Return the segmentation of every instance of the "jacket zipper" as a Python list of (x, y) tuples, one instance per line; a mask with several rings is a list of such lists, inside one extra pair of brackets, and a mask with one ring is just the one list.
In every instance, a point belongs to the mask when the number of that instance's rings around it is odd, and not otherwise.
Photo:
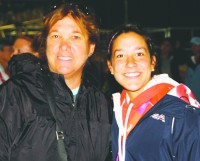
[[(171, 129), (171, 135), (173, 135), (174, 131), (175, 117), (172, 118)], [(175, 154), (173, 149), (173, 155), (172, 158), (173, 156), (173, 161), (177, 160), (176, 159), (176, 156), (174, 154)]]

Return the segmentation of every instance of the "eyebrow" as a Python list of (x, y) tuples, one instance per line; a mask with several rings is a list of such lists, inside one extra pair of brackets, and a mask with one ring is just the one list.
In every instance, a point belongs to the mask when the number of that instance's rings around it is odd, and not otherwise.
[(112, 52), (115, 53), (119, 51), (123, 51), (123, 49), (117, 49)]
[(146, 47), (142, 46), (134, 48), (137, 50), (146, 50)]
[[(72, 31), (72, 33), (79, 33), (83, 34), (82, 31), (80, 31), (76, 29), (71, 29)], [(59, 32), (59, 30), (57, 29), (52, 29), (54, 30), (49, 30), (49, 33), (54, 32)]]
[[(136, 50), (146, 50), (144, 51), (149, 50), (147, 48), (143, 47), (137, 47), (133, 49)], [(121, 48), (117, 49), (113, 51), (114, 53), (118, 51), (124, 51), (122, 50), (124, 49)]]

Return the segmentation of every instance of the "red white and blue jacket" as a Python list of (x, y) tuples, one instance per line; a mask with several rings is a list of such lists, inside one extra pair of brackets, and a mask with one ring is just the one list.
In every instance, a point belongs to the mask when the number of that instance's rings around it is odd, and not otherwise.
[[(200, 161), (200, 111), (199, 104), (193, 96), (190, 90), (185, 86), (174, 81), (166, 75), (161, 75), (157, 77), (152, 79), (145, 90), (148, 89), (156, 84), (167, 83), (174, 86), (174, 88), (168, 92), (146, 112), (139, 120), (134, 128), (130, 130), (129, 125), (125, 126), (123, 121), (120, 125), (120, 118), (121, 114), (124, 110), (121, 108), (126, 107), (119, 103), (125, 102), (124, 98), (122, 102), (123, 91), (121, 95), (113, 95), (114, 103), (114, 114), (112, 126), (112, 146), (113, 160), (116, 161)], [(127, 132), (128, 129), (130, 131), (127, 136), (123, 135), (123, 131)], [(145, 97), (141, 97), (140, 101), (145, 103)], [(155, 90), (150, 94), (154, 96)], [(157, 92), (158, 95), (163, 92)], [(131, 118), (131, 111), (130, 115), (126, 114)], [(133, 103), (129, 104), (129, 108), (130, 107)], [(121, 101), (115, 101), (121, 99)], [(123, 113), (122, 117), (125, 116)], [(120, 138), (119, 135), (119, 130), (120, 132)]]

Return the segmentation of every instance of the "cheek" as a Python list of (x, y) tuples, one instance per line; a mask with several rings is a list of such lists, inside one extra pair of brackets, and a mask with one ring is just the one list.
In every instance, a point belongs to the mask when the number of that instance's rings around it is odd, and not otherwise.
[(48, 60), (52, 59), (55, 54), (55, 50), (53, 46), (48, 44), (47, 43), (46, 54)]
[(46, 51), (48, 54), (54, 52), (55, 53), (59, 48), (59, 44), (58, 43), (48, 42), (47, 41), (46, 50)]
[(138, 63), (142, 66), (143, 66), (143, 68), (147, 69), (148, 72), (148, 69), (151, 69), (153, 65), (152, 64), (150, 60), (146, 59), (147, 60), (143, 60)]
[[(90, 49), (89, 45), (87, 45), (83, 43), (84, 44), (72, 44), (71, 48), (73, 48), (75, 50), (79, 51), (80, 53), (84, 53), (83, 52), (87, 54), (89, 54), (90, 50)], [(84, 56), (84, 55), (85, 54), (81, 55)]]
[(47, 54), (48, 52), (51, 48), (51, 45), (49, 41), (47, 39), (46, 46), (46, 50)]
[(117, 74), (121, 72), (119, 71), (122, 71), (124, 64), (123, 62), (114, 62), (112, 66), (114, 74)]
[(52, 45), (57, 43), (53, 43), (52, 41), (49, 41), (47, 40), (46, 48), (48, 49), (53, 47), (55, 45)]

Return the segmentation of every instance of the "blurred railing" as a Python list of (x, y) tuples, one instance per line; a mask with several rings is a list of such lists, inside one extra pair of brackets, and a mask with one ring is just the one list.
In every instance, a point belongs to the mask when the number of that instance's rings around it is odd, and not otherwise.
[[(192, 36), (200, 36), (200, 27), (167, 27), (165, 28), (146, 28), (146, 29), (151, 35), (154, 39), (155, 43), (159, 43), (162, 39), (166, 37), (170, 37), (175, 39), (179, 39), (186, 44), (188, 43)], [(25, 21), (19, 24), (12, 24), (1, 26), (0, 27), (0, 39), (3, 38), (14, 38), (19, 35), (34, 35), (42, 30), (42, 19), (32, 19), (34, 20), (26, 21)], [(111, 30), (105, 29), (101, 29), (100, 32), (100, 42), (99, 47), (102, 48), (102, 49), (107, 47), (109, 39), (111, 35)]]
[(41, 31), (42, 25), (42, 19), (32, 19), (34, 20), (26, 21), (22, 22), (22, 23), (6, 25), (2, 26), (0, 26), (0, 38), (14, 38), (19, 35), (34, 35), (39, 32)]

